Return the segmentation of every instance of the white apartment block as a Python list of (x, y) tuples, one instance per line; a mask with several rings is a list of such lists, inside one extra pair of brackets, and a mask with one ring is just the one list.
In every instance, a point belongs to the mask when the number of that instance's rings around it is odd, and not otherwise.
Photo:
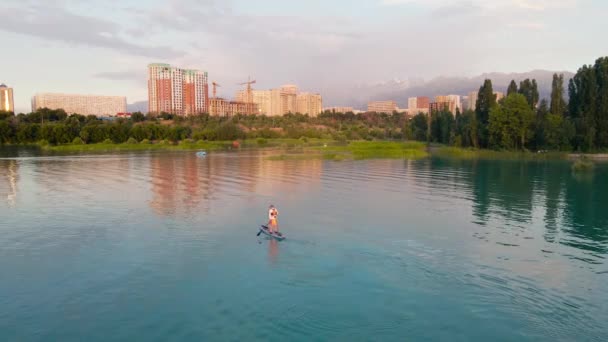
[(94, 115), (99, 116), (114, 116), (118, 113), (122, 113), (127, 112), (126, 97), (122, 96), (108, 96), (86, 95), (51, 93), (43, 93), (35, 95), (32, 99), (32, 112), (44, 108), (57, 110), (62, 109), (68, 114)]
[(413, 110), (411, 109), (416, 109), (418, 108), (417, 101), (417, 97), (411, 97), (409, 98), (408, 99), (408, 109)]
[(368, 103), (368, 107), (367, 112), (386, 113), (391, 114), (398, 109), (397, 105), (395, 101), (373, 101)]
[(296, 103), (297, 102), (296, 108), (296, 112), (302, 114), (306, 114), (310, 116), (316, 116), (322, 112), (322, 98), (320, 94), (305, 93), (301, 93), (297, 95)]

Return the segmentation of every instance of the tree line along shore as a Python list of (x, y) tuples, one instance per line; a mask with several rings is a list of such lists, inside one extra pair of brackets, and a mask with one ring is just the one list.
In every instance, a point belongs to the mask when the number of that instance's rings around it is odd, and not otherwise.
[(295, 113), (277, 117), (258, 115), (238, 115), (230, 117), (216, 117), (205, 114), (184, 117), (163, 113), (159, 115), (135, 113), (129, 118), (119, 118), (111, 121), (101, 120), (94, 116), (68, 115), (62, 110), (43, 109), (27, 114), (0, 113), (0, 144), (34, 144), (56, 150), (106, 149), (111, 145), (118, 149), (189, 148), (233, 148), (231, 141), (241, 141), (246, 146), (290, 145), (309, 144), (307, 140), (343, 143), (348, 141), (389, 142), (417, 141), (451, 146), (442, 150), (453, 155), (488, 154), (473, 151), (484, 150), (517, 152), (538, 151), (590, 153), (604, 152), (608, 147), (608, 58), (598, 58), (594, 64), (582, 66), (566, 86), (562, 75), (554, 74), (550, 99), (540, 99), (536, 81), (527, 79), (517, 84), (513, 80), (508, 88), (506, 97), (497, 102), (491, 80), (486, 80), (479, 90), (475, 110), (451, 113), (447, 109), (409, 116), (402, 113), (342, 113), (326, 112), (314, 117)]

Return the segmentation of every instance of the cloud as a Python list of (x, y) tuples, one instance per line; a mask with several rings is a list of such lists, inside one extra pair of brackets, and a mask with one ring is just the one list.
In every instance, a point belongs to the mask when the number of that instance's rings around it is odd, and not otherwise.
[[(17, 7), (0, 6), (0, 30), (14, 33), (27, 35), (48, 40), (60, 41), (70, 44), (111, 49), (133, 55), (149, 57), (168, 58), (179, 56), (183, 53), (168, 47), (147, 46), (131, 43), (122, 37), (119, 24), (95, 17), (81, 15), (70, 12), (67, 8), (41, 4)], [(62, 5), (59, 1), (57, 4)]]
[(443, 7), (452, 7), (464, 5), (471, 5), (490, 10), (503, 9), (512, 9), (527, 10), (542, 11), (552, 9), (559, 9), (576, 7), (580, 0), (380, 0), (380, 4), (384, 6), (414, 5), (422, 7), (440, 8)]
[(111, 71), (107, 72), (101, 72), (93, 74), (93, 77), (102, 79), (113, 80), (127, 80), (140, 81), (145, 80), (146, 76), (145, 72), (137, 71)]
[(515, 23), (511, 23), (510, 22), (509, 27), (513, 28), (517, 28), (536, 31), (543, 30), (545, 29), (545, 24), (538, 22), (517, 22)]

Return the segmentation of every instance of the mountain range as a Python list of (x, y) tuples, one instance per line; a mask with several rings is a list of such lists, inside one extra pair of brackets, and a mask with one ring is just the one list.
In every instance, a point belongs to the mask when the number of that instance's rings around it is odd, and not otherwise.
[[(564, 74), (564, 89), (567, 89), (567, 83), (575, 74), (571, 72), (565, 71), (534, 70), (529, 72), (517, 73), (486, 73), (473, 77), (439, 77), (426, 81), (419, 79), (413, 79), (405, 80), (395, 79), (379, 83), (354, 86), (341, 94), (346, 94), (333, 96), (329, 91), (324, 95), (324, 107), (335, 106), (349, 106), (359, 109), (366, 110), (368, 101), (381, 100), (395, 100), (400, 108), (407, 108), (408, 97), (427, 96), (432, 99), (437, 95), (459, 95), (464, 96), (473, 91), (478, 91), (485, 79), (492, 79), (494, 91), (506, 92), (511, 79), (518, 83), (528, 78), (537, 80), (541, 99), (550, 97), (553, 73)], [(142, 111), (147, 113), (148, 101), (140, 101), (127, 105), (128, 112)]]
[(550, 97), (553, 73), (564, 74), (564, 88), (567, 89), (567, 83), (575, 74), (571, 72), (565, 71), (534, 70), (529, 72), (519, 73), (486, 73), (473, 77), (438, 77), (428, 81), (418, 80), (401, 81), (395, 80), (373, 85), (356, 87), (351, 93), (357, 96), (346, 100), (348, 105), (356, 108), (365, 109), (368, 101), (379, 100), (395, 100), (400, 108), (407, 108), (408, 97), (427, 96), (432, 99), (438, 95), (459, 95), (464, 96), (473, 91), (478, 91), (486, 78), (492, 80), (494, 90), (506, 93), (510, 80), (515, 80), (517, 84), (526, 79), (536, 79), (541, 99)]

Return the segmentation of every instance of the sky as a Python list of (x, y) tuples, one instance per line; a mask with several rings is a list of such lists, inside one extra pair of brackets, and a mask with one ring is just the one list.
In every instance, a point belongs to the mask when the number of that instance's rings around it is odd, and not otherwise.
[(232, 98), (240, 83), (250, 77), (257, 80), (256, 89), (268, 89), (289, 83), (297, 84), (303, 91), (321, 92), (327, 105), (349, 105), (340, 101), (352, 92), (354, 87), (396, 79), (429, 79), (440, 76), (473, 76), (486, 72), (523, 72), (538, 69), (575, 71), (580, 67), (608, 54), (604, 33), (608, 31), (608, 2), (601, 0), (270, 0), (37, 0), (1, 0), (0, 5), (0, 38), (1, 44), (0, 82), (14, 88), (16, 112), (29, 112), (31, 97), (38, 92), (55, 92), (126, 96), (129, 103), (147, 100), (147, 64), (160, 62), (209, 72), (209, 81), (219, 82), (218, 95)]

